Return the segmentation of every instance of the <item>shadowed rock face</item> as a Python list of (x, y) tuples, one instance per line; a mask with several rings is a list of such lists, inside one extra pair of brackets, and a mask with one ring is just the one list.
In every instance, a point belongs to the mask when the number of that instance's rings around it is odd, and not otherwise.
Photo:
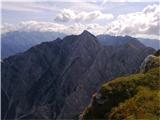
[(127, 44), (133, 44), (137, 46), (135, 47), (142, 47), (143, 49), (144, 45), (143, 43), (142, 45), (142, 43), (138, 41), (138, 39), (128, 36), (117, 36), (103, 35), (98, 35), (97, 37), (99, 41), (102, 45), (109, 46), (117, 46)]
[[(73, 35), (65, 37), (63, 40), (59, 39), (51, 42), (46, 42), (39, 45), (33, 47), (27, 51), (23, 53), (10, 57), (2, 62), (2, 84), (3, 98), (7, 100), (5, 106), (1, 106), (4, 112), (2, 118), (10, 118), (10, 113), (4, 111), (13, 111), (11, 117), (19, 119), (66, 119), (73, 118), (79, 114), (88, 104), (93, 93), (99, 89), (98, 86), (107, 81), (103, 80), (110, 80), (118, 76), (127, 75), (135, 72), (138, 70), (141, 63), (146, 56), (154, 52), (154, 50), (150, 48), (144, 46), (140, 44), (128, 43), (117, 46), (102, 46), (98, 41), (96, 37), (88, 32), (89, 31), (85, 31), (79, 35)], [(4, 102), (2, 99), (2, 104)]]

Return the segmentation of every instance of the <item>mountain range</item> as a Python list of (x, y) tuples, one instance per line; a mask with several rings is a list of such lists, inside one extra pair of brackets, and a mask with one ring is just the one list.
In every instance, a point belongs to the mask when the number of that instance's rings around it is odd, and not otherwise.
[(66, 35), (65, 34), (57, 32), (44, 32), (32, 31), (28, 32), (22, 31), (11, 31), (13, 32), (9, 32), (2, 34), (1, 39), (1, 55), (2, 59), (3, 59), (16, 54), (22, 52), (23, 52), (35, 45), (42, 43), (40, 42), (51, 41), (57, 38), (57, 37), (62, 38)]
[(151, 47), (157, 50), (160, 49), (160, 40), (154, 39), (150, 39), (140, 38), (136, 38), (145, 45), (149, 47)]
[[(23, 52), (36, 45), (41, 43), (42, 42), (52, 41), (59, 37), (60, 38), (64, 38), (66, 35), (62, 33), (56, 32), (47, 32), (29, 31), (31, 32), (23, 31), (11, 31), (9, 32), (3, 33), (1, 37), (1, 58), (3, 59), (16, 54)], [(97, 36), (96, 36), (101, 44), (106, 45), (118, 45), (123, 44), (127, 42), (135, 42), (134, 38), (135, 39), (139, 41), (145, 45), (149, 47), (151, 47), (157, 50), (160, 49), (160, 41), (155, 39), (151, 39), (137, 38), (138, 39), (128, 36), (119, 36), (103, 35), (99, 35)], [(132, 40), (134, 41), (131, 41)]]
[(134, 38), (135, 39), (139, 41), (146, 46), (151, 47), (157, 50), (160, 49), (160, 40), (153, 39), (141, 38), (136, 38), (128, 36), (118, 36), (104, 35), (98, 35), (97, 37), (101, 44), (102, 43), (104, 45), (108, 45), (106, 46), (113, 45), (120, 45), (128, 42), (132, 43), (130, 42), (135, 42)]
[(139, 67), (146, 56), (147, 56), (155, 52), (155, 50), (151, 48), (144, 45), (137, 40), (127, 36), (125, 39), (118, 39), (121, 41), (129, 41), (127, 42), (120, 42), (120, 44), (114, 45), (105, 45), (101, 44), (97, 38), (93, 35), (87, 31), (85, 31), (79, 35), (73, 35), (67, 36), (62, 39), (58, 38), (55, 40), (48, 42), (44, 42), (38, 45), (32, 47), (26, 51), (7, 58), (2, 61), (1, 66), (2, 78), (1, 82), (2, 100), (2, 119), (43, 119), (47, 120), (52, 119), (76, 119), (90, 102), (91, 96), (100, 89), (100, 85), (117, 77), (130, 75), (139, 71)]

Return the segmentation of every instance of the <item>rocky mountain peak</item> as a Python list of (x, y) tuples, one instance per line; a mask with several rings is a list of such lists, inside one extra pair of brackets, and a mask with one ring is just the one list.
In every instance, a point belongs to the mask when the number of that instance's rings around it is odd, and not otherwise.
[(87, 34), (91, 34), (89, 31), (85, 30), (80, 34), (84, 34), (82, 35)]
[(92, 38), (93, 36), (96, 40), (96, 37), (88, 31), (86, 30), (85, 30), (79, 35), (87, 38), (91, 38), (90, 37)]
[(62, 40), (62, 39), (58, 37), (56, 40)]
[(10, 111), (8, 112), (4, 112), (2, 118), (7, 119), (9, 115), (9, 117), (15, 119), (43, 119), (47, 120), (54, 119), (71, 119), (79, 114), (88, 104), (90, 100), (90, 96), (96, 91), (101, 84), (118, 76), (127, 75), (133, 73), (138, 69), (141, 62), (145, 57), (154, 52), (153, 50), (148, 48), (138, 49), (132, 48), (134, 49), (129, 49), (124, 46), (116, 47), (118, 46), (105, 46), (100, 45), (96, 37), (87, 31), (85, 30), (82, 34), (78, 35), (71, 35), (66, 37), (62, 40), (58, 39), (51, 42), (46, 42), (33, 47), (27, 51), (18, 55), (7, 58), (3, 60), (2, 69), (2, 88), (4, 95), (2, 102), (2, 107), (3, 111)]
[(84, 45), (85, 44), (90, 46), (94, 45), (92, 46), (99, 46), (100, 45), (96, 37), (92, 34), (86, 30), (85, 30), (79, 35), (78, 36), (77, 42), (78, 40), (79, 42), (80, 43)]

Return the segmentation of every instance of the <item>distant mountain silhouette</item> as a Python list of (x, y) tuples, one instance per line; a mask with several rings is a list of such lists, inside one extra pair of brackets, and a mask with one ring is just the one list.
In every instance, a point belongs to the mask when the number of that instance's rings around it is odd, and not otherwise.
[(98, 35), (97, 37), (101, 44), (102, 42), (103, 45), (110, 46), (117, 46), (127, 44), (131, 44), (136, 46), (137, 47), (144, 47), (144, 45), (135, 38), (128, 36), (118, 36), (104, 35)]
[(157, 50), (160, 49), (160, 40), (152, 39), (139, 38), (135, 38), (128, 36), (119, 36), (103, 35), (98, 35), (97, 37), (101, 44), (102, 43), (104, 45), (110, 46), (112, 45), (116, 46), (114, 45), (118, 46), (116, 45), (122, 45), (127, 43), (138, 44), (140, 45), (139, 41), (140, 42), (142, 43), (141, 46), (142, 46), (143, 43), (144, 45), (150, 47), (151, 47)]
[(33, 46), (42, 43), (40, 42), (51, 41), (57, 38), (58, 37), (62, 38), (66, 35), (65, 34), (56, 32), (39, 32), (33, 31), (29, 32), (17, 31), (12, 31), (14, 32), (9, 32), (2, 34), (1, 39), (1, 47), (2, 47), (1, 51), (1, 55), (2, 59), (8, 57), (17, 53), (23, 52)]
[(149, 47), (151, 47), (157, 50), (160, 49), (160, 40), (152, 39), (138, 38), (137, 39), (145, 45)]

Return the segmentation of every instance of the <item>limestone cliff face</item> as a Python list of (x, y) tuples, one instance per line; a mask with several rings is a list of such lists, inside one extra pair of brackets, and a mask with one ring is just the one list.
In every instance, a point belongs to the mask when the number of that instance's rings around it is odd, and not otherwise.
[(129, 43), (117, 46), (102, 46), (98, 41), (96, 37), (88, 32), (89, 31), (85, 31), (79, 35), (74, 35), (68, 36), (63, 39), (58, 39), (54, 41), (50, 42), (45, 42), (39, 45), (33, 47), (27, 51), (23, 53), (13, 56), (3, 60), (2, 65), (2, 93), (3, 91), (2, 104), (3, 114), (2, 118), (9, 119), (54, 119), (70, 119), (75, 117), (79, 115), (90, 101), (92, 94), (98, 90), (101, 84), (114, 78), (119, 76), (126, 75), (133, 73), (137, 71), (141, 63), (145, 57), (154, 52), (154, 50), (150, 48), (144, 46), (140, 44)]

